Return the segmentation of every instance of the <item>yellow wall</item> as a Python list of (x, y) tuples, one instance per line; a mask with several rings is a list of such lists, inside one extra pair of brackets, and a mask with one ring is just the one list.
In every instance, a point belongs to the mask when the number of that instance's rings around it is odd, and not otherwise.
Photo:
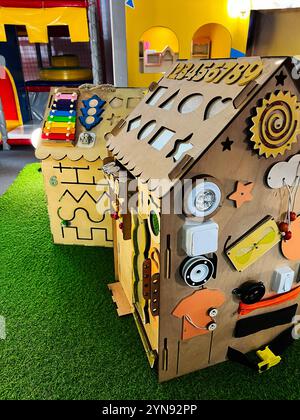
[(246, 48), (249, 20), (250, 19), (234, 18), (229, 17), (227, 7), (227, 0), (163, 0), (135, 0), (135, 8), (133, 9), (126, 7), (127, 43), (129, 86), (137, 86), (146, 87), (154, 80), (158, 81), (161, 75), (149, 74), (143, 74), (139, 72), (139, 42), (144, 32), (154, 26), (161, 26), (171, 29), (177, 36), (179, 43), (179, 58), (188, 59), (191, 57), (191, 44), (193, 36), (200, 27), (208, 23), (218, 23), (224, 26), (229, 30), (232, 40), (232, 48), (245, 52)]
[(55, 25), (68, 25), (69, 28), (70, 38), (72, 42), (89, 42), (89, 34), (86, 8), (76, 7), (31, 8), (16, 8), (0, 7), (0, 42), (7, 42), (6, 38), (5, 25), (25, 25), (30, 43), (49, 43), (47, 27)]
[(231, 35), (229, 31), (224, 27), (220, 25), (217, 25), (213, 24), (212, 27), (211, 40), (212, 44), (211, 57), (214, 58), (229, 58), (230, 56), (232, 41)]
[(227, 29), (223, 25), (212, 23), (211, 24), (207, 24), (201, 27), (196, 33), (193, 38), (195, 42), (201, 43), (201, 42), (205, 43), (208, 38), (211, 42), (211, 58), (229, 58), (231, 49), (232, 42), (231, 35)]
[(171, 48), (175, 53), (179, 51), (179, 45), (178, 40), (174, 32), (167, 28), (161, 27), (155, 27), (146, 31), (141, 38), (142, 41), (150, 41), (150, 49), (155, 49), (153, 50), (161, 51), (167, 46), (171, 47)]

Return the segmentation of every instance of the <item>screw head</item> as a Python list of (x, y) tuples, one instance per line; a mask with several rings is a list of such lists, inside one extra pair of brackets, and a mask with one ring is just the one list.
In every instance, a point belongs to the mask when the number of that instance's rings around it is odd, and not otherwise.
[(56, 176), (52, 176), (49, 181), (50, 185), (53, 186), (57, 186), (58, 184), (58, 180)]

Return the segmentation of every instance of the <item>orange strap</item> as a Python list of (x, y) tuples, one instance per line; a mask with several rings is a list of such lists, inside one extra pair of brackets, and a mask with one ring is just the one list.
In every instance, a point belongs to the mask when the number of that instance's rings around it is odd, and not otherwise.
[(277, 305), (293, 300), (299, 296), (300, 292), (300, 286), (299, 286), (286, 293), (278, 295), (275, 296), (277, 297), (272, 296), (259, 302), (255, 304), (250, 305), (248, 304), (240, 303), (238, 313), (242, 316), (246, 315), (258, 309), (260, 309)]

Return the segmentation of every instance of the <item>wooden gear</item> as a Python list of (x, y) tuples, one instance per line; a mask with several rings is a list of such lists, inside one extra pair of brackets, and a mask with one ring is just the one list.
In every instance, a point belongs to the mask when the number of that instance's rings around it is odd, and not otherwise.
[(254, 144), (254, 149), (259, 151), (259, 155), (265, 155), (267, 159), (271, 156), (284, 155), (286, 151), (291, 149), (293, 143), (297, 143), (297, 137), (299, 134), (299, 122), (300, 118), (299, 109), (296, 96), (288, 92), (279, 92), (270, 94), (267, 99), (263, 99), (263, 103), (261, 107), (256, 107), (256, 114), (252, 119), (253, 125), (251, 128), (252, 135), (251, 140)]

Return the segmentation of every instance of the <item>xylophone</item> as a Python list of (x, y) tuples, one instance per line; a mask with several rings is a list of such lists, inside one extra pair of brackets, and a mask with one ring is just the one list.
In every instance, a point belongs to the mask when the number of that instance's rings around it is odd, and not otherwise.
[(48, 117), (46, 119), (41, 137), (44, 145), (45, 144), (69, 146), (74, 146), (76, 131), (76, 111), (78, 96), (76, 92), (71, 93), (57, 92), (54, 97)]

